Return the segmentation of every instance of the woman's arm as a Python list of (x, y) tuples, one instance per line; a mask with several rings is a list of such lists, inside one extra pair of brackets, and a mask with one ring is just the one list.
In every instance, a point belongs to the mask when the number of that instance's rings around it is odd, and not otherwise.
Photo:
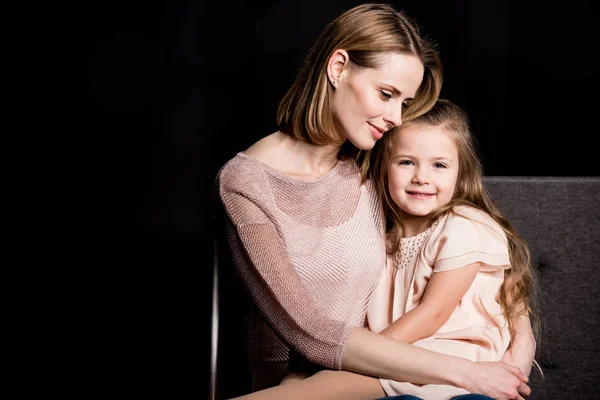
[(228, 238), (228, 249), (238, 277), (261, 316), (287, 345), (310, 362), (332, 369), (340, 369), (342, 350), (351, 329), (351, 324), (347, 321), (332, 318), (328, 316), (321, 304), (316, 303), (309, 287), (304, 283), (291, 259), (288, 247), (276, 223), (277, 219), (274, 215), (275, 206), (265, 189), (268, 184), (263, 170), (255, 164), (241, 158), (228, 163), (220, 172), (218, 178), (219, 195), (224, 211), (222, 216)]
[(342, 357), (342, 369), (368, 375), (400, 381), (412, 382), (419, 384), (445, 384), (463, 388), (472, 393), (478, 393), (501, 399), (518, 399), (517, 394), (520, 390), (522, 395), (525, 399), (530, 393), (530, 388), (526, 385), (527, 379), (518, 368), (502, 362), (479, 362), (475, 363), (465, 359), (434, 352), (424, 349), (372, 332), (365, 328), (354, 328), (345, 347)]
[[(405, 381), (445, 384), (461, 387), (472, 393), (483, 394), (499, 400), (514, 400), (528, 397), (531, 389), (524, 383), (526, 379), (516, 367), (500, 362), (489, 362), (474, 363), (465, 359), (436, 353), (386, 337), (363, 328), (355, 328), (351, 334), (343, 359), (344, 368), (357, 371), (373, 371), (376, 375), (381, 374), (390, 378)], [(276, 386), (236, 398), (236, 400), (302, 400), (306, 399), (323, 400), (339, 399), (352, 400), (380, 398), (385, 396), (379, 381), (372, 376), (345, 371), (335, 371), (325, 370), (307, 378)], [(394, 374), (387, 373), (395, 370)]]
[[(283, 385), (276, 386), (236, 398), (234, 400), (304, 400), (309, 398), (313, 400), (329, 400), (336, 399), (353, 400), (376, 399), (386, 397), (380, 382), (375, 378), (346, 371), (336, 371), (324, 370), (302, 380)], [(510, 400), (521, 399), (514, 388), (507, 390), (493, 388), (489, 385), (473, 386), (472, 392), (484, 394), (499, 400)], [(484, 383), (488, 380), (503, 382), (504, 375), (491, 374), (480, 376)], [(493, 371), (498, 366), (490, 365), (479, 367), (483, 371)], [(521, 395), (525, 398), (529, 396), (528, 392)]]
[[(236, 264), (236, 271), (261, 315), (285, 342), (289, 346), (309, 361), (333, 369), (340, 369), (342, 349), (352, 328), (349, 323), (331, 318), (325, 313), (320, 305), (314, 302), (313, 297), (293, 266), (283, 240), (271, 222), (255, 222), (235, 225), (229, 223), (230, 249)], [(247, 201), (244, 205), (246, 212), (253, 207)], [(240, 204), (244, 199), (238, 199)]]
[(479, 270), (481, 263), (477, 262), (464, 267), (432, 274), (419, 305), (399, 318), (382, 331), (380, 333), (398, 340), (409, 343), (431, 336), (448, 320), (473, 282)]

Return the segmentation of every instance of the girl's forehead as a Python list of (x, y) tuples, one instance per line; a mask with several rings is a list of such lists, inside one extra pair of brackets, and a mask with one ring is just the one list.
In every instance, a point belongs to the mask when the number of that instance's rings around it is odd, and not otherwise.
[(410, 124), (412, 125), (403, 126), (396, 128), (391, 139), (391, 148), (392, 154), (402, 151), (418, 152), (423, 154), (428, 153), (444, 153), (446, 156), (453, 155), (457, 156), (458, 151), (457, 144), (453, 135), (444, 127), (435, 125), (419, 124)]
[(423, 137), (424, 135), (431, 136), (446, 136), (450, 138), (451, 134), (444, 126), (424, 123), (416, 123), (412, 122), (407, 124), (402, 125), (394, 129), (393, 136), (394, 139), (400, 139), (400, 140), (409, 138), (411, 139)]

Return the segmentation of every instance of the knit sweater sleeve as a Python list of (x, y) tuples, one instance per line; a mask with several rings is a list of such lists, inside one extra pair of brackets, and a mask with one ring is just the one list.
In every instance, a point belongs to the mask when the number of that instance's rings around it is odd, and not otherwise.
[(290, 258), (285, 242), (274, 221), (272, 205), (265, 197), (264, 178), (260, 172), (245, 167), (242, 171), (231, 166), (221, 169), (219, 194), (228, 218), (229, 228), (229, 244), (236, 270), (257, 308), (269, 325), (290, 347), (310, 361), (331, 369), (341, 369), (342, 351), (352, 328), (350, 322), (331, 319), (314, 300), (308, 287), (304, 284)]

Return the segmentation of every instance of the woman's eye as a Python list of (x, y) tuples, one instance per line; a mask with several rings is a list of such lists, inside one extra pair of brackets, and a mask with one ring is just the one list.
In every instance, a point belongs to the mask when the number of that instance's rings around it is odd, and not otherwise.
[(392, 95), (391, 94), (384, 91), (380, 91), (381, 96), (384, 100), (388, 100), (392, 98)]

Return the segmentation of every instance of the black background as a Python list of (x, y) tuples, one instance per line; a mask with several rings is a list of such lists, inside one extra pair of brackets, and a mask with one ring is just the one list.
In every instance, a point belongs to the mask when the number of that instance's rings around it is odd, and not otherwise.
[[(274, 132), (277, 103), (289, 87), (310, 45), (327, 22), (359, 1), (280, 1), (246, 2), (237, 0), (224, 2), (101, 2), (86, 5), (79, 30), (73, 32), (82, 51), (85, 68), (84, 94), (80, 103), (92, 152), (87, 161), (92, 167), (93, 192), (84, 223), (99, 246), (87, 259), (99, 265), (92, 273), (104, 290), (89, 312), (99, 321), (95, 331), (102, 339), (89, 357), (98, 357), (105, 384), (130, 383), (131, 393), (202, 396), (207, 393), (210, 320), (210, 283), (212, 263), (212, 188), (215, 175), (224, 162), (263, 136)], [(418, 1), (392, 2), (418, 20), (423, 33), (438, 43), (445, 71), (442, 94), (468, 110), (487, 175), (528, 176), (600, 176), (596, 145), (598, 105), (598, 6), (592, 1), (557, 2), (474, 1)]]

